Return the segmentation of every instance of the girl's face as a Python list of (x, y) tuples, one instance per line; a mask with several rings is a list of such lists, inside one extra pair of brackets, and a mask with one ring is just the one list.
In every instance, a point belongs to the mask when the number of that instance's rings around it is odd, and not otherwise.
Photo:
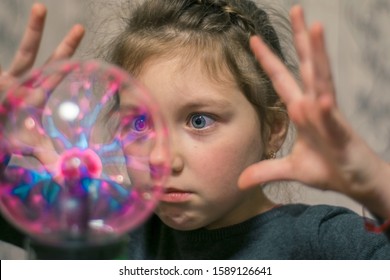
[(184, 67), (179, 55), (173, 59), (166, 59), (154, 60), (147, 64), (137, 78), (148, 88), (160, 107), (167, 122), (170, 138), (170, 144), (172, 156), (171, 173), (166, 186), (166, 190), (157, 209), (156, 213), (164, 223), (173, 228), (181, 230), (189, 230), (204, 227), (211, 229), (223, 227), (241, 222), (269, 208), (270, 203), (263, 194), (260, 187), (245, 191), (238, 190), (237, 181), (243, 169), (261, 159), (264, 151), (260, 123), (256, 111), (228, 75), (225, 83), (212, 81), (201, 66), (196, 64)]

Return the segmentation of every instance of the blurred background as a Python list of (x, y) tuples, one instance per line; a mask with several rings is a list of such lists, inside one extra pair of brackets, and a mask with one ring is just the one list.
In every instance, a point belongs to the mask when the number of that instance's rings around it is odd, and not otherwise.
[[(304, 7), (308, 24), (318, 20), (324, 24), (327, 38), (327, 45), (332, 65), (338, 96), (338, 102), (341, 109), (356, 130), (383, 159), (390, 160), (390, 125), (388, 125), (390, 104), (390, 37), (387, 30), (390, 25), (390, 0), (256, 0), (260, 2), (269, 2), (273, 5), (287, 12), (292, 5), (299, 3)], [(36, 65), (37, 67), (43, 64), (66, 33), (76, 23), (82, 23), (86, 28), (86, 37), (76, 54), (77, 58), (87, 59), (95, 57), (95, 50), (101, 40), (115, 32), (115, 11), (122, 0), (88, 1), (70, 0), (65, 1), (55, 0), (41, 0), (48, 8), (45, 31)], [(31, 6), (36, 1), (28, 0), (0, 0), (0, 64), (4, 70), (10, 63), (21, 38), (26, 24)], [(306, 187), (290, 187), (289, 193), (292, 201), (313, 204), (328, 204), (345, 206), (361, 214), (361, 206), (341, 195), (335, 193), (313, 190)], [(0, 243), (0, 259), (5, 258), (5, 248)], [(16, 258), (21, 256), (19, 251), (15, 250), (10, 256)]]

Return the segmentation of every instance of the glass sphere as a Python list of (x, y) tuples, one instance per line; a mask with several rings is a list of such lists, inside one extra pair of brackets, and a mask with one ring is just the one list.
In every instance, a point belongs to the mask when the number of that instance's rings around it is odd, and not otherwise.
[(3, 95), (0, 105), (0, 209), (12, 223), (32, 237), (44, 243), (65, 244), (72, 241), (99, 244), (116, 239), (141, 224), (153, 212), (163, 188), (169, 169), (167, 131), (159, 110), (147, 91), (125, 72), (118, 67), (97, 61), (63, 61), (34, 71), (6, 91)]

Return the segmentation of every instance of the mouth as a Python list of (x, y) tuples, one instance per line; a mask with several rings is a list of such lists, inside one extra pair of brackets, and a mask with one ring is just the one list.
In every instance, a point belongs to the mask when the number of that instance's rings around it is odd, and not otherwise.
[(181, 202), (185, 202), (189, 200), (192, 194), (191, 192), (174, 188), (167, 188), (160, 199), (161, 201), (166, 202), (177, 203)]

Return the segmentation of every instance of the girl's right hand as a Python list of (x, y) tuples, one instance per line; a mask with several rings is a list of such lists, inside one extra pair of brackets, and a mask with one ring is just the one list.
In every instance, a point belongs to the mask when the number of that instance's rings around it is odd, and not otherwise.
[[(43, 4), (35, 3), (32, 8), (25, 32), (10, 66), (8, 70), (2, 70), (0, 63), (0, 127), (3, 131), (7, 116), (7, 109), (11, 104), (10, 99), (16, 95), (21, 94), (17, 92), (6, 95), (5, 91), (9, 87), (19, 78), (28, 72), (34, 65), (38, 52), (43, 32), (47, 10)], [(11, 135), (17, 137), (23, 137), (23, 141), (27, 146), (37, 148), (33, 150), (40, 151), (31, 154), (44, 164), (53, 163), (56, 158), (54, 154), (45, 152), (44, 151), (52, 150), (51, 143), (47, 137), (38, 131), (39, 127), (32, 129), (28, 129), (24, 125), (22, 129), (15, 129), (18, 136)], [(70, 30), (47, 60), (45, 64), (53, 62), (57, 60), (70, 58), (75, 52), (84, 35), (84, 28), (77, 24)], [(11, 147), (17, 149), (19, 147)]]

